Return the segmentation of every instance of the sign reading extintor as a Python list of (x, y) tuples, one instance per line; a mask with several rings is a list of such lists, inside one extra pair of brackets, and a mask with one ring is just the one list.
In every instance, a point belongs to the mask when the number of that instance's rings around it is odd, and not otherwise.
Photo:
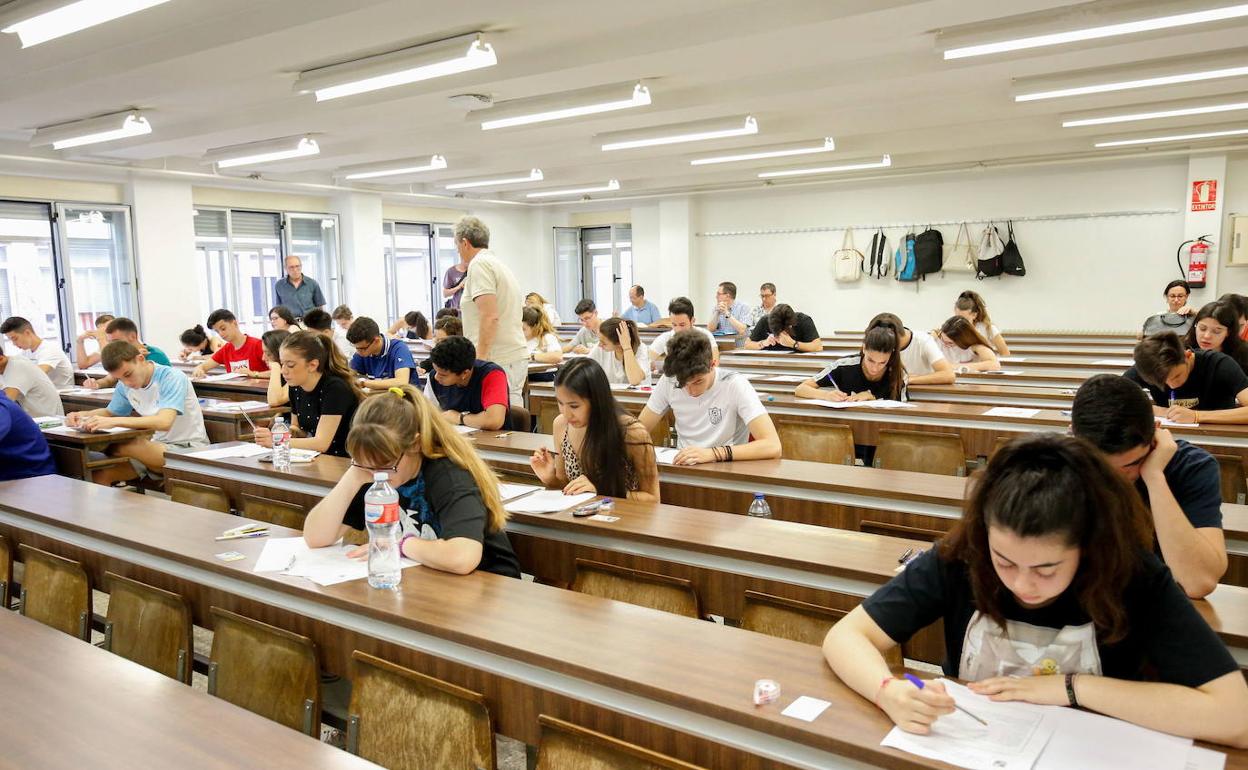
[(1191, 211), (1214, 211), (1217, 206), (1217, 180), (1194, 180), (1192, 184)]

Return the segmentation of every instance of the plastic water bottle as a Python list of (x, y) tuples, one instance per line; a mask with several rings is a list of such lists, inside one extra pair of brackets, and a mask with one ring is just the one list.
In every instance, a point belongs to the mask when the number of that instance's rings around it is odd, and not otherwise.
[(289, 471), (291, 466), (290, 459), (290, 428), (285, 422), (282, 415), (277, 415), (271, 427), (272, 443), (272, 458), (274, 469), (280, 471)]
[(752, 517), (767, 518), (771, 518), (772, 515), (770, 507), (762, 493), (755, 493), (753, 500), (750, 505), (747, 514)]
[(374, 476), (374, 482), (367, 491), (364, 498), (365, 520), (369, 535), (368, 566), (368, 582), (373, 588), (392, 589), (397, 587), (401, 577), (400, 562), (400, 547), (401, 527), (399, 517), (399, 495), (389, 484), (387, 472), (376, 472)]

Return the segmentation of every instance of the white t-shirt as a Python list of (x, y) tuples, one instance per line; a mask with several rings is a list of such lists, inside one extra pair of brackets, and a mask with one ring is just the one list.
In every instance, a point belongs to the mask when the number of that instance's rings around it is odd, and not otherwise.
[(64, 411), (60, 396), (48, 376), (37, 365), (23, 357), (9, 357), (5, 370), (0, 376), (0, 389), (16, 389), (19, 394), (16, 402), (27, 413), (33, 417), (63, 415)]
[(660, 378), (645, 406), (652, 412), (662, 416), (670, 408), (674, 415), (679, 447), (707, 447), (745, 444), (749, 439), (749, 423), (766, 412), (755, 389), (743, 375), (715, 367), (716, 382), (698, 398), (690, 397), (684, 389), (677, 388), (674, 379), (665, 376)]
[[(676, 334), (676, 331), (670, 329), (658, 335), (650, 345), (650, 357), (656, 361), (667, 354), (667, 346), (672, 337)], [(692, 327), (706, 336), (711, 343), (713, 351), (717, 346), (717, 342), (713, 334), (704, 326), (697, 326)]]
[(333, 338), (334, 344), (346, 359), (348, 363), (357, 352), (354, 347), (348, 340), (345, 332), (335, 323), (332, 328)]
[[(629, 384), (629, 380), (622, 360), (617, 359), (615, 352), (607, 352), (599, 345), (595, 345), (589, 352), (588, 356), (599, 364), (605, 372), (611, 384)], [(648, 382), (650, 369), (647, 346), (641, 344), (635, 353), (636, 360), (645, 375), (639, 384), (643, 385)]]
[(154, 363), (154, 373), (146, 387), (130, 389), (121, 382), (116, 384), (112, 399), (107, 407), (109, 412), (117, 416), (129, 416), (135, 413), (144, 417), (153, 416), (163, 409), (175, 409), (177, 416), (168, 431), (154, 433), (153, 440), (159, 443), (205, 446), (209, 443), (198, 398), (188, 378), (183, 372)]
[(943, 343), (938, 343), (942, 354), (945, 359), (956, 365), (970, 363), (976, 361), (976, 355), (973, 349), (966, 348), (966, 349), (953, 345)]
[(934, 364), (943, 358), (941, 347), (928, 332), (920, 331), (911, 331), (911, 341), (901, 352), (901, 359), (907, 374), (911, 376), (919, 376), (934, 372)]
[(543, 309), (548, 319), (553, 326), (557, 326), (561, 324), (561, 320), (557, 310), (553, 304), (545, 303)]
[(536, 352), (545, 353), (562, 352), (562, 346), (557, 336), (552, 333), (547, 333), (539, 340), (538, 338), (526, 339), (526, 345), (528, 353), (531, 357)]
[(982, 322), (978, 322), (973, 325), (976, 330), (985, 340), (995, 352), (996, 348), (993, 342), (996, 337), (1000, 334), (999, 330), (995, 325), (989, 326)]
[(489, 360), (501, 366), (505, 366), (525, 359), (527, 355), (521, 321), (523, 297), (516, 279), (511, 269), (488, 250), (483, 250), (476, 255), (469, 264), (460, 307), (462, 316), (464, 336), (480, 347), (480, 325), (481, 317), (475, 302), (476, 298), (490, 294), (495, 295), (499, 320), (489, 353)]
[(66, 354), (53, 342), (43, 340), (35, 351), (23, 351), (25, 357), (38, 365), (51, 367), (47, 375), (57, 389), (74, 387), (73, 368)]

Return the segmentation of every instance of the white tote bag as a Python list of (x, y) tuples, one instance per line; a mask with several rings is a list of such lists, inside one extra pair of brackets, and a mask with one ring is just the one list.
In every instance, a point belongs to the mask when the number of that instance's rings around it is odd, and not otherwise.
[(967, 224), (965, 222), (960, 225), (954, 243), (946, 246), (942, 267), (942, 271), (975, 272), (977, 268), (976, 261), (979, 253), (970, 238)]
[(834, 279), (839, 282), (852, 282), (861, 280), (865, 258), (863, 254), (854, 247), (852, 232), (852, 228), (847, 228), (843, 237), (842, 247), (833, 254)]

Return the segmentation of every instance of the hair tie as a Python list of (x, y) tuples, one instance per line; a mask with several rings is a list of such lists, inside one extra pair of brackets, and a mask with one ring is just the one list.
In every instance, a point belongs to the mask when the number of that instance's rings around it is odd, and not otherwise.
[(388, 388), (388, 391), (401, 398), (405, 398), (406, 394), (405, 394), (404, 390), (396, 386)]

